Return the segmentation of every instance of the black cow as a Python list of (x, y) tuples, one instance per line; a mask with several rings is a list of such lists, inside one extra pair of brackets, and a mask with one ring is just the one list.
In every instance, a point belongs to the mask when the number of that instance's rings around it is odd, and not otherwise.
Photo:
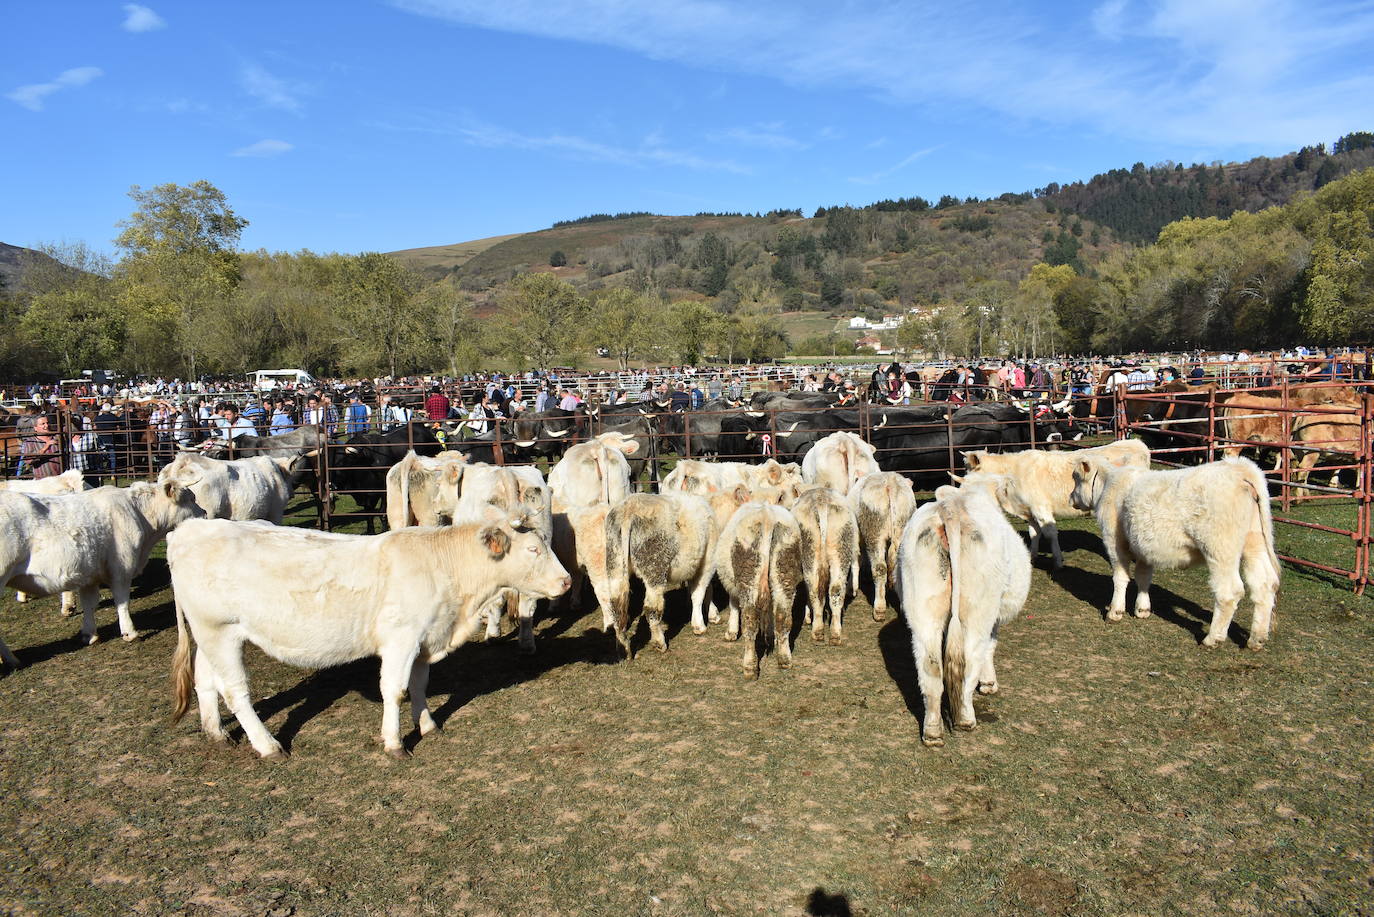
[(364, 432), (354, 434), (344, 443), (331, 446), (329, 454), (329, 485), (331, 504), (338, 493), (349, 493), (362, 511), (369, 514), (366, 521), (368, 535), (374, 532), (374, 517), (385, 494), (387, 472), (411, 450), (422, 456), (434, 456), (443, 450), (443, 446), (429, 425), (415, 423), (408, 428), (401, 426), (384, 433)]

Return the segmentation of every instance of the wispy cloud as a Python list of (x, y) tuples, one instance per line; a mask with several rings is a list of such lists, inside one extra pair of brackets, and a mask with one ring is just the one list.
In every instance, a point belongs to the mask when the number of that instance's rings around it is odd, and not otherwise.
[(303, 106), (299, 98), (305, 90), (302, 86), (290, 83), (272, 74), (259, 64), (248, 62), (242, 66), (239, 74), (240, 84), (243, 90), (266, 106), (294, 113), (300, 113)]
[(20, 105), (33, 111), (42, 111), (46, 98), (59, 90), (84, 86), (104, 74), (100, 68), (88, 66), (68, 69), (50, 82), (20, 86), (5, 95), (6, 97)]
[(635, 146), (618, 146), (572, 134), (556, 132), (541, 135), (527, 134), (494, 125), (469, 120), (454, 124), (441, 117), (405, 124), (389, 122), (379, 123), (373, 126), (386, 130), (421, 133), (456, 137), (474, 146), (549, 152), (584, 161), (610, 163), (632, 167), (671, 166), (701, 171), (717, 171), (748, 175), (749, 169), (733, 161), (704, 157), (670, 144), (657, 132), (648, 134)]
[(481, 0), (390, 0), (403, 10), (470, 26), (621, 48), (650, 58), (721, 71), (767, 76), (800, 86), (872, 90), (899, 104), (974, 105), (999, 114), (1053, 126), (1078, 125), (1124, 137), (1204, 144), (1309, 142), (1339, 133), (1374, 116), (1374, 66), (1366, 50), (1374, 40), (1374, 7), (1362, 0), (1103, 0), (1076, 21), (1054, 6), (1034, 8), (1008, 0), (976, 4), (897, 3), (890, 0), (857, 0), (828, 7), (778, 0), (510, 0), (497, 5)]
[(278, 156), (291, 151), (295, 147), (287, 142), (274, 139), (265, 139), (233, 151), (230, 155), (236, 157), (268, 158)]
[(738, 127), (708, 134), (706, 139), (716, 143), (725, 143), (772, 150), (804, 150), (811, 145), (784, 132), (782, 122), (771, 122), (745, 127)]
[(914, 163), (939, 149), (938, 146), (914, 151), (895, 164), (866, 176), (851, 177), (849, 181), (859, 184), (877, 184)]
[(126, 32), (139, 33), (165, 28), (166, 22), (158, 14), (148, 7), (137, 4), (130, 3), (122, 6), (127, 16), (121, 26)]

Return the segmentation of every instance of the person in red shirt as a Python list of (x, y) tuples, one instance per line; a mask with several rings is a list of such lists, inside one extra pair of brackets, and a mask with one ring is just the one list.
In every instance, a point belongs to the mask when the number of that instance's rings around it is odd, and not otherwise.
[(431, 393), (425, 401), (425, 411), (431, 421), (441, 421), (447, 419), (450, 407), (450, 399), (442, 393), (438, 384), (431, 387)]

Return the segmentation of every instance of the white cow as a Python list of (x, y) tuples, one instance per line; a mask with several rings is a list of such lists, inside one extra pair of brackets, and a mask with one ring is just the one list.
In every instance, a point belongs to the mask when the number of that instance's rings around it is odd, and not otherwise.
[(480, 624), (478, 609), (502, 589), (515, 586), (532, 595), (554, 598), (568, 588), (567, 574), (538, 534), (515, 530), (505, 523), (488, 521), (437, 528), (406, 528), (373, 536), (335, 534), (256, 523), (206, 520), (189, 523), (171, 534), (168, 549), (178, 624), (178, 645), (172, 665), (176, 719), (187, 711), (193, 686), (190, 638), (195, 638), (194, 683), (203, 730), (214, 740), (224, 741), (218, 701), (222, 697), (261, 757), (278, 757), (284, 752), (254, 712), (241, 653), (243, 643), (250, 642), (281, 663), (319, 669), (374, 655), (381, 657), (382, 735), (386, 752), (404, 758), (399, 726), (399, 704), (409, 687), (413, 718), (423, 736), (436, 728), (425, 701), (429, 667), (468, 640)]
[(304, 459), (300, 456), (276, 456), (262, 455), (227, 461), (183, 451), (158, 474), (159, 483), (175, 482), (189, 490), (207, 518), (233, 519), (243, 521), (260, 519), (280, 524), (294, 489), (294, 471)]
[[(82, 635), (89, 644), (97, 641), (95, 614), (101, 585), (109, 586), (116, 606), (121, 633), (126, 642), (137, 638), (128, 605), (133, 579), (142, 571), (155, 544), (181, 521), (202, 514), (191, 493), (174, 482), (157, 484), (138, 482), (128, 488), (104, 487), (80, 493), (50, 496), (0, 492), (0, 586), (11, 585), (39, 597), (62, 591), (78, 592), (83, 612)], [(0, 658), (11, 667), (18, 667), (18, 660), (0, 639)]]
[(548, 485), (552, 492), (554, 503), (560, 507), (606, 505), (618, 503), (629, 495), (631, 476), (629, 463), (626, 457), (639, 452), (639, 443), (623, 433), (609, 432), (568, 448), (563, 457), (549, 472)]
[(848, 493), (848, 502), (853, 510), (858, 524), (861, 544), (868, 559), (874, 587), (873, 616), (875, 621), (882, 622), (886, 617), (888, 609), (887, 595), (895, 577), (897, 550), (903, 529), (917, 506), (911, 482), (896, 472), (877, 472), (861, 478)]
[(772, 504), (750, 502), (736, 511), (715, 545), (713, 566), (730, 597), (727, 636), (728, 641), (744, 637), (743, 671), (748, 678), (757, 678), (759, 673), (758, 637), (763, 636), (764, 652), (773, 645), (780, 668), (790, 668), (792, 660), (790, 642), (791, 612), (797, 588), (801, 581), (801, 534), (796, 520), (788, 510)]
[(1113, 596), (1106, 617), (1115, 621), (1123, 618), (1130, 565), (1134, 562), (1137, 593), (1134, 615), (1145, 618), (1152, 612), (1149, 594), (1154, 568), (1185, 568), (1205, 561), (1214, 598), (1212, 618), (1202, 645), (1213, 648), (1225, 641), (1231, 621), (1247, 584), (1254, 607), (1248, 648), (1260, 650), (1270, 635), (1273, 607), (1281, 578), (1274, 546), (1268, 490), (1264, 475), (1253, 462), (1237, 457), (1193, 467), (1158, 472), (1119, 467), (1100, 458), (1081, 459), (1074, 468), (1073, 505), (1096, 515), (1112, 570)]
[(794, 463), (779, 463), (771, 458), (758, 465), (739, 462), (712, 462), (682, 458), (660, 484), (660, 492), (674, 491), (701, 495), (729, 491), (741, 485), (751, 490), (760, 487), (784, 487), (803, 484), (802, 469)]
[(418, 456), (412, 449), (395, 465), (389, 469), (385, 477), (388, 527), (393, 530), (413, 525), (430, 526), (451, 524), (456, 513), (467, 455), (452, 450), (433, 457)]
[(1008, 483), (1005, 477), (985, 474), (957, 489), (949, 486), (937, 488), (935, 502), (925, 504), (914, 513), (904, 529), (899, 550), (898, 579), (903, 611), (911, 631), (913, 652), (924, 709), (922, 740), (928, 746), (943, 745), (941, 699), (947, 689), (952, 722), (957, 729), (972, 729), (977, 724), (972, 701), (975, 687), (982, 693), (996, 693), (998, 687), (994, 659), (999, 626), (1017, 616), (1025, 601), (1031, 581), (1031, 562), (1025, 545), (1003, 516), (997, 491)]
[[(0, 481), (0, 491), (51, 495), (82, 492), (86, 487), (81, 470), (72, 469), (60, 474), (35, 480), (23, 479)], [(61, 598), (61, 615), (68, 616), (74, 612), (76, 597), (73, 592), (63, 591)], [(28, 601), (28, 594), (19, 590), (16, 594), (16, 602), (23, 603)]]
[(843, 644), (842, 618), (849, 587), (857, 594), (860, 550), (858, 524), (851, 506), (841, 495), (826, 487), (814, 487), (803, 493), (791, 508), (800, 528), (803, 578), (808, 591), (807, 621), (812, 624), (812, 639), (817, 642), (825, 641), (825, 619), (828, 606), (830, 619), (830, 644)]
[(700, 634), (705, 632), (704, 606), (713, 574), (713, 552), (719, 532), (707, 500), (691, 494), (670, 493), (666, 494), (633, 494), (607, 512), (605, 523), (607, 594), (612, 601), (602, 606), (604, 628), (613, 628), (618, 642), (628, 657), (630, 650), (629, 620), (630, 576), (637, 576), (644, 584), (644, 613), (650, 627), (652, 644), (662, 652), (668, 651), (662, 621), (665, 593), (681, 587), (691, 591), (693, 631)]
[(853, 486), (866, 475), (879, 472), (880, 468), (875, 458), (876, 448), (850, 432), (836, 432), (821, 438), (803, 458), (802, 473), (806, 482), (821, 484), (843, 494), (848, 494)]
[[(968, 452), (964, 454), (965, 466), (973, 473), (1004, 475), (1010, 479), (1007, 486), (999, 489), (1005, 496), (1003, 510), (1028, 522), (1030, 531), (1030, 551), (1033, 558), (1038, 553), (1041, 535), (1049, 539), (1055, 569), (1063, 568), (1063, 561), (1055, 518), (1079, 516), (1083, 513), (1072, 505), (1074, 463), (1083, 458), (1099, 457), (1122, 467), (1150, 468), (1150, 452), (1142, 440), (1126, 439), (1098, 447), (1073, 451), (1030, 450), (1010, 453)], [(963, 479), (951, 474), (957, 483)]]

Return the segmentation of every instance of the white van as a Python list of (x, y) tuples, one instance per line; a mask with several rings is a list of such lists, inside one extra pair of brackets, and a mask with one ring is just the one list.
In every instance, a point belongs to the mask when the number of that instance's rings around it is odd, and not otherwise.
[(265, 392), (288, 386), (307, 387), (314, 385), (315, 381), (307, 371), (297, 369), (264, 369), (249, 374), (256, 391)]

